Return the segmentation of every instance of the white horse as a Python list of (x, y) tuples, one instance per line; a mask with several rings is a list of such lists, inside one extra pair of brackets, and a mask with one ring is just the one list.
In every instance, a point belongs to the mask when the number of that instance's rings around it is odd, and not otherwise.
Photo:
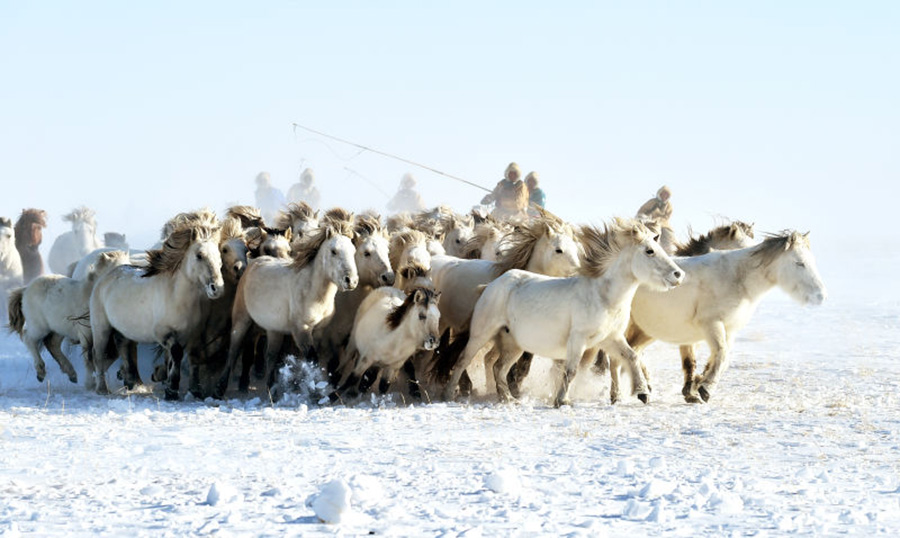
[(390, 238), (389, 249), (389, 258), (396, 275), (395, 287), (402, 289), (406, 287), (404, 275), (406, 273), (405, 268), (410, 267), (420, 268), (427, 273), (431, 270), (432, 255), (429, 249), (429, 240), (426, 234), (418, 230), (406, 229), (401, 231), (393, 233)]
[(393, 285), (396, 277), (391, 267), (389, 256), (389, 239), (377, 216), (367, 215), (356, 216), (354, 224), (355, 261), (359, 277), (359, 282), (356, 288), (348, 292), (336, 294), (335, 301), (334, 316), (317, 326), (314, 335), (317, 354), (329, 373), (336, 372), (341, 353), (351, 333), (355, 316), (363, 299), (377, 287)]
[(41, 345), (45, 346), (72, 382), (77, 383), (77, 375), (71, 363), (62, 351), (61, 346), (64, 337), (80, 345), (87, 365), (91, 360), (92, 344), (90, 324), (84, 315), (89, 309), (90, 297), (95, 281), (114, 268), (129, 262), (126, 252), (114, 251), (100, 255), (90, 274), (81, 281), (55, 274), (38, 276), (26, 287), (14, 291), (9, 300), (9, 324), (12, 331), (18, 334), (33, 358), (38, 381), (43, 381), (46, 374), (45, 364), (41, 357)]
[(54, 273), (63, 275), (67, 274), (69, 266), (96, 249), (103, 246), (96, 236), (95, 211), (82, 206), (75, 209), (70, 213), (63, 216), (63, 220), (72, 223), (72, 230), (62, 234), (55, 239), (48, 256), (48, 265)]
[(475, 225), (472, 238), (470, 238), (459, 257), (469, 259), (480, 259), (490, 261), (497, 261), (503, 254), (506, 248), (503, 243), (503, 239), (508, 233), (512, 231), (512, 227), (509, 223), (496, 221), (491, 217)]
[[(394, 287), (381, 287), (369, 294), (361, 304), (356, 316), (348, 345), (343, 355), (340, 371), (344, 373), (344, 379), (337, 392), (341, 393), (359, 387), (359, 392), (365, 392), (375, 379), (371, 378), (368, 383), (360, 385), (362, 375), (373, 367), (382, 368), (380, 392), (386, 393), (401, 367), (413, 364), (407, 360), (419, 350), (432, 350), (436, 348), (439, 340), (438, 326), (440, 314), (437, 305), (441, 294), (427, 288), (417, 288), (408, 294)], [(416, 378), (413, 370), (410, 378)]]
[(309, 204), (303, 201), (289, 204), (286, 209), (282, 210), (279, 214), (275, 222), (276, 227), (282, 229), (290, 228), (292, 232), (293, 242), (302, 238), (308, 233), (317, 228), (319, 219), (318, 214)]
[(638, 363), (638, 356), (625, 340), (624, 333), (628, 323), (631, 300), (640, 285), (666, 290), (679, 286), (685, 275), (650, 234), (645, 226), (634, 220), (618, 219), (601, 231), (592, 227), (582, 227), (580, 233), (585, 251), (581, 274), (566, 278), (554, 278), (519, 270), (509, 271), (489, 284), (478, 301), (471, 320), (471, 335), (460, 363), (454, 368), (444, 392), (445, 400), (453, 398), (462, 373), (479, 351), (492, 340), (501, 357), (494, 365), (494, 377), (501, 400), (513, 400), (506, 380), (509, 369), (524, 351), (564, 362), (564, 375), (554, 403), (558, 406), (568, 403), (568, 389), (583, 358), (593, 360), (600, 348), (631, 365), (635, 391), (645, 404), (649, 397), (647, 385)]
[(164, 395), (167, 400), (178, 399), (182, 359), (192, 350), (185, 346), (199, 333), (209, 301), (221, 297), (224, 288), (217, 221), (185, 221), (167, 237), (161, 249), (150, 251), (148, 268), (122, 266), (112, 270), (97, 282), (90, 303), (91, 330), (94, 342), (94, 363), (91, 374), (96, 371), (97, 391), (101, 393), (108, 393), (105, 372), (116, 357), (106, 357), (107, 344), (114, 333), (128, 341), (119, 347), (122, 358), (122, 374), (127, 387), (131, 388), (139, 379), (133, 343), (157, 343), (167, 351), (167, 384)]
[(471, 219), (465, 219), (453, 214), (443, 216), (441, 222), (441, 228), (443, 236), (441, 244), (445, 253), (451, 256), (463, 257), (469, 242), (474, 236), (473, 224)]
[(93, 272), (97, 264), (104, 253), (115, 252), (121, 252), (128, 255), (130, 265), (142, 266), (146, 266), (148, 261), (147, 252), (134, 249), (124, 250), (119, 248), (109, 247), (101, 247), (91, 252), (70, 266), (71, 271), (67, 271), (68, 276), (76, 280), (84, 280)]
[[(676, 259), (689, 275), (678, 289), (663, 293), (641, 287), (635, 295), (631, 310), (633, 325), (629, 331), (636, 350), (642, 349), (655, 339), (684, 346), (706, 341), (710, 350), (710, 358), (702, 375), (693, 377), (693, 365), (686, 364), (684, 395), (688, 402), (708, 401), (712, 392), (728, 365), (729, 354), (737, 332), (747, 324), (764, 294), (777, 286), (801, 304), (820, 305), (828, 295), (825, 286), (817, 271), (807, 234), (785, 232), (767, 238), (758, 245), (738, 250), (715, 252), (700, 256)], [(612, 368), (614, 393), (617, 388), (616, 368)]]
[[(553, 277), (568, 277), (577, 273), (580, 266), (581, 248), (571, 227), (553, 219), (537, 218), (520, 224), (503, 239), (506, 248), (497, 263), (484, 260), (468, 260), (445, 256), (433, 256), (431, 275), (436, 289), (443, 293), (444, 300), (440, 302), (442, 334), (449, 330), (452, 334), (447, 335), (449, 345), (442, 345), (432, 373), (438, 382), (445, 382), (467, 342), (471, 317), (482, 290), (489, 283), (502, 274), (513, 269), (520, 269)], [(491, 386), (491, 369), (486, 367), (487, 387)], [(489, 360), (495, 356), (488, 354), (484, 357)], [(517, 390), (516, 382), (512, 390)]]
[(270, 390), (274, 389), (281, 345), (285, 335), (291, 335), (304, 359), (312, 346), (312, 329), (333, 314), (335, 298), (338, 291), (349, 291), (357, 286), (359, 278), (354, 258), (355, 250), (351, 240), (352, 230), (348, 223), (327, 220), (294, 246), (293, 260), (265, 257), (253, 259), (239, 283), (232, 313), (232, 325), (227, 363), (214, 392), (216, 398), (223, 399), (246, 333), (254, 323), (267, 333), (266, 358), (266, 380)]
[(9, 294), (13, 290), (23, 285), (23, 268), (21, 258), (15, 244), (15, 232), (11, 219), (4, 217), (0, 219), (0, 319), (7, 319), (6, 310)]

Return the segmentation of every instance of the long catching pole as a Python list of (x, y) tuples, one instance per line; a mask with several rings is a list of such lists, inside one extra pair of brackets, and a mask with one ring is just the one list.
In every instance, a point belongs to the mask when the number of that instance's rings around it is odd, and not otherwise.
[(295, 132), (299, 128), (317, 135), (368, 151), (412, 165), (451, 179), (464, 183), (487, 192), (492, 192), (492, 189), (487, 188), (467, 180), (444, 172), (420, 163), (392, 154), (337, 137), (311, 128), (297, 123), (292, 123)]

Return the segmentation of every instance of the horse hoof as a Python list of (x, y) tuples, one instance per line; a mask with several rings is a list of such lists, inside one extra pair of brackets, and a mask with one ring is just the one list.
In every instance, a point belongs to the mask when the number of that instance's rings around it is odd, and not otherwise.
[(706, 387), (701, 385), (698, 389), (698, 390), (700, 396), (704, 402), (708, 402), (710, 398), (710, 394)]
[(557, 399), (555, 402), (555, 407), (558, 408), (565, 406), (571, 406), (571, 401), (567, 398), (563, 398), (565, 399)]
[(164, 397), (165, 401), (178, 401), (179, 399), (179, 392), (167, 388), (165, 391)]
[(697, 404), (704, 403), (702, 399), (698, 395), (694, 394), (688, 394), (684, 396), (686, 403), (695, 404)]
[(73, 373), (68, 376), (70, 382), (77, 384), (78, 382), (78, 380), (77, 373)]
[(44, 381), (45, 377), (45, 373), (37, 373), (36, 377), (37, 377), (38, 382), (42, 383)]
[(642, 403), (647, 404), (648, 404), (650, 400), (650, 396), (649, 393), (640, 393), (642, 394), (638, 394), (638, 398)]

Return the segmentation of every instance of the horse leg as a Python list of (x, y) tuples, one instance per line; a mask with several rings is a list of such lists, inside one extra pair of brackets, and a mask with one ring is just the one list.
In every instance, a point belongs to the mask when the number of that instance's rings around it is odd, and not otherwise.
[(580, 335), (570, 334), (567, 344), (567, 351), (562, 380), (555, 401), (555, 406), (560, 407), (571, 403), (568, 397), (569, 386), (576, 376), (578, 367), (585, 353), (584, 339)]
[(448, 401), (453, 399), (462, 377), (469, 365), (478, 353), (495, 335), (496, 331), (489, 332), (483, 331), (470, 336), (460, 361), (453, 367), (450, 378), (443, 391), (443, 398)]
[(46, 365), (40, 354), (41, 343), (46, 341), (48, 337), (42, 338), (34, 338), (26, 332), (25, 336), (23, 340), (26, 347), (32, 355), (37, 380), (42, 383), (46, 375)]
[(601, 376), (608, 372), (610, 377), (610, 389), (609, 396), (611, 405), (617, 403), (621, 398), (621, 391), (619, 381), (619, 371), (620, 365), (617, 363), (613, 363), (609, 355), (604, 350), (599, 349), (597, 353), (593, 368), (596, 373)]
[[(635, 323), (631, 322), (626, 330), (626, 340), (628, 344), (633, 350), (639, 354), (651, 343), (655, 340), (638, 327)], [(639, 359), (640, 367), (647, 383), (647, 390), (652, 391), (650, 384), (650, 379), (649, 372), (644, 362)]]
[(730, 345), (723, 323), (717, 322), (707, 329), (707, 342), (711, 353), (703, 374), (695, 381), (699, 395), (704, 401), (708, 402), (712, 391), (718, 382), (719, 378), (728, 366), (728, 349)]
[(529, 373), (533, 359), (533, 354), (526, 351), (516, 361), (507, 375), (507, 384), (511, 393), (514, 398), (519, 398), (521, 394), (521, 385)]
[(142, 386), (143, 382), (140, 375), (138, 365), (138, 347), (137, 342), (124, 339), (123, 349), (120, 353), (122, 360), (122, 364), (123, 380), (127, 388), (130, 390), (137, 386)]
[(227, 357), (225, 366), (215, 386), (212, 397), (223, 400), (238, 356), (242, 349), (242, 345), (247, 332), (252, 325), (252, 321), (245, 311), (234, 313)]
[(53, 333), (45, 339), (45, 345), (62, 370), (68, 377), (72, 383), (77, 383), (77, 374), (72, 364), (62, 351), (61, 347), (64, 337), (55, 333)]
[(266, 365), (266, 384), (273, 402), (280, 400), (280, 390), (275, 389), (278, 384), (278, 374), (280, 369), (284, 362), (281, 356), (281, 348), (284, 338), (284, 334), (271, 331), (267, 331), (266, 337), (267, 341), (265, 357)]
[(703, 400), (700, 397), (693, 389), (693, 382), (696, 363), (694, 345), (683, 345), (678, 348), (681, 354), (684, 379), (684, 383), (682, 393), (687, 403), (702, 403)]
[(407, 375), (407, 384), (409, 393), (411, 397), (420, 400), (422, 396), (413, 359), (409, 359), (404, 363), (403, 368), (404, 373)]
[(94, 366), (88, 370), (93, 371), (94, 383), (86, 382), (86, 388), (90, 385), (95, 385), (97, 394), (109, 394), (106, 378), (106, 371), (109, 367), (116, 359), (116, 357), (110, 358), (110, 339), (112, 336), (112, 329), (105, 321), (101, 322), (99, 313), (92, 316), (92, 327), (93, 353), (90, 358)]
[(512, 393), (509, 386), (508, 379), (511, 370), (518, 360), (522, 355), (524, 350), (513, 342), (511, 338), (507, 338), (497, 347), (500, 352), (500, 356), (493, 366), (493, 372), (496, 385), (496, 391), (501, 402), (513, 402), (517, 399)]
[(180, 387), (181, 369), (185, 351), (184, 346), (177, 342), (175, 335), (171, 335), (164, 341), (164, 346), (167, 351), (167, 383), (164, 396), (165, 400), (170, 401), (174, 401), (178, 400), (180, 396), (179, 391)]
[(614, 365), (617, 360), (629, 367), (631, 371), (632, 381), (632, 394), (636, 394), (639, 400), (646, 404), (650, 399), (650, 391), (643, 373), (644, 371), (638, 354), (631, 348), (623, 337), (617, 336), (610, 344), (608, 351), (611, 355), (611, 364)]

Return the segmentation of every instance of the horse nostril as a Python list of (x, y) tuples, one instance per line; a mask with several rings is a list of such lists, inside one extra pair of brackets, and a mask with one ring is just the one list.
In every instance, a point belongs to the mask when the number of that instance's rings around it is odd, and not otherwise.
[(679, 279), (682, 278), (682, 272), (676, 270), (674, 273), (675, 278)]

